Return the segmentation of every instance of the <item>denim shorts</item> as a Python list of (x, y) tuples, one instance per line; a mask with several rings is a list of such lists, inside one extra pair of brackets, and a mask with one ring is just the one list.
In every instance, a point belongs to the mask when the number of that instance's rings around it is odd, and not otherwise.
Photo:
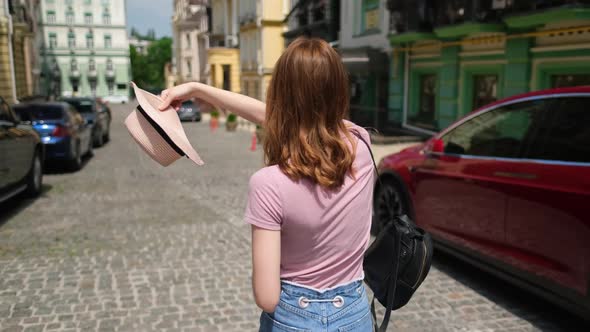
[(373, 328), (372, 316), (363, 281), (355, 281), (348, 284), (331, 289), (322, 292), (284, 282), (281, 283), (281, 293), (279, 303), (274, 313), (263, 312), (260, 318), (260, 332), (280, 331), (285, 332), (342, 332), (346, 331), (353, 332), (371, 332)]

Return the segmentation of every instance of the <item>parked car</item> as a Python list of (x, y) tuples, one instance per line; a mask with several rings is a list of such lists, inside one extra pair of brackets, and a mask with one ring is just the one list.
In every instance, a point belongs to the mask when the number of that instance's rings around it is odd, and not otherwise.
[(62, 100), (72, 105), (84, 118), (87, 122), (93, 125), (93, 129), (92, 134), (94, 146), (99, 147), (101, 146), (110, 139), (110, 124), (111, 118), (108, 112), (103, 108), (98, 105), (96, 99), (87, 97), (77, 97), (73, 98), (63, 98)]
[(438, 249), (446, 251), (492, 272), (586, 317), (590, 317), (590, 202), (590, 86), (540, 91), (504, 99), (471, 113), (438, 134), (425, 143), (385, 157), (379, 164), (381, 184), (376, 185), (374, 200), (374, 228), (379, 229), (393, 214), (408, 214), (413, 216), (417, 224), (431, 233), (436, 241)]
[(197, 121), (201, 121), (201, 113), (199, 108), (198, 105), (189, 100), (190, 101), (187, 101), (183, 102), (178, 112), (179, 117), (181, 121), (190, 121), (194, 122)]
[(42, 142), (45, 146), (45, 156), (46, 160), (55, 161), (59, 161), (63, 160), (67, 161), (69, 169), (78, 170), (82, 167), (82, 157), (85, 155), (92, 155), (93, 150), (92, 131), (93, 125), (84, 119), (80, 113), (70, 104), (63, 102), (52, 102), (50, 103), (39, 103), (21, 104), (14, 107), (16, 113), (20, 120), (31, 125), (39, 134)]
[(39, 136), (32, 127), (20, 123), (10, 106), (0, 96), (0, 203), (19, 193), (24, 192), (30, 196), (34, 197), (39, 195), (41, 191), (43, 178), (43, 167), (44, 149)]
[(120, 95), (114, 96), (105, 96), (101, 98), (106, 102), (120, 104), (125, 104), (129, 102), (129, 97), (127, 96)]

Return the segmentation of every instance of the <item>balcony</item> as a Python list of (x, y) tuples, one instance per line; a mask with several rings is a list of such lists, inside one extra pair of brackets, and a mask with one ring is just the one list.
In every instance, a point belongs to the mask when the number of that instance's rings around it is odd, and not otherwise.
[(113, 81), (115, 78), (115, 71), (111, 68), (107, 68), (105, 72), (105, 76), (107, 80), (108, 81)]
[(532, 27), (534, 22), (517, 22), (512, 26), (509, 21), (511, 17), (520, 17), (524, 15), (538, 15), (543, 14), (545, 19), (548, 12), (553, 10), (578, 8), (587, 9), (590, 4), (590, 0), (462, 0), (439, 0), (435, 1), (417, 0), (387, 0), (387, 8), (390, 13), (390, 32), (399, 36), (392, 36), (392, 42), (403, 42), (436, 36), (442, 38), (448, 38), (461, 37), (468, 32), (493, 32), (502, 30), (505, 23), (510, 27), (524, 28), (527, 23)]
[(338, 40), (338, 31), (340, 30), (339, 11), (340, 11), (339, 2), (336, 2), (335, 5), (330, 6), (327, 0), (300, 0), (291, 10), (285, 20), (289, 22), (290, 30), (284, 33), (284, 37), (289, 41), (301, 35), (306, 35), (314, 37), (318, 37), (329, 41)]

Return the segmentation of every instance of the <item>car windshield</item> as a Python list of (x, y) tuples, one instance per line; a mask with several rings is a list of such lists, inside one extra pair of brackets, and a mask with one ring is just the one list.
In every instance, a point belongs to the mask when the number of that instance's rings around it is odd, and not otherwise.
[(48, 120), (58, 120), (63, 118), (63, 112), (62, 107), (53, 105), (23, 105), (21, 106), (15, 106), (14, 109), (21, 121), (25, 121)]
[(92, 113), (94, 110), (93, 106), (94, 102), (90, 100), (64, 100), (73, 106), (78, 112), (83, 113)]
[(189, 100), (187, 101), (185, 101), (181, 104), (184, 106), (193, 106), (193, 102)]

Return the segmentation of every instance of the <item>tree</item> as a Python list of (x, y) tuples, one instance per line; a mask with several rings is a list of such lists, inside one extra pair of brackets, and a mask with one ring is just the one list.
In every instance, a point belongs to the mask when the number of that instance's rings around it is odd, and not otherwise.
[(130, 45), (130, 55), (132, 71), (132, 75), (135, 82), (139, 86), (145, 89), (152, 90), (162, 90), (165, 86), (164, 67), (166, 63), (171, 62), (172, 50), (172, 39), (169, 37), (163, 37), (152, 42), (148, 48), (147, 56), (137, 53), (134, 47)]

